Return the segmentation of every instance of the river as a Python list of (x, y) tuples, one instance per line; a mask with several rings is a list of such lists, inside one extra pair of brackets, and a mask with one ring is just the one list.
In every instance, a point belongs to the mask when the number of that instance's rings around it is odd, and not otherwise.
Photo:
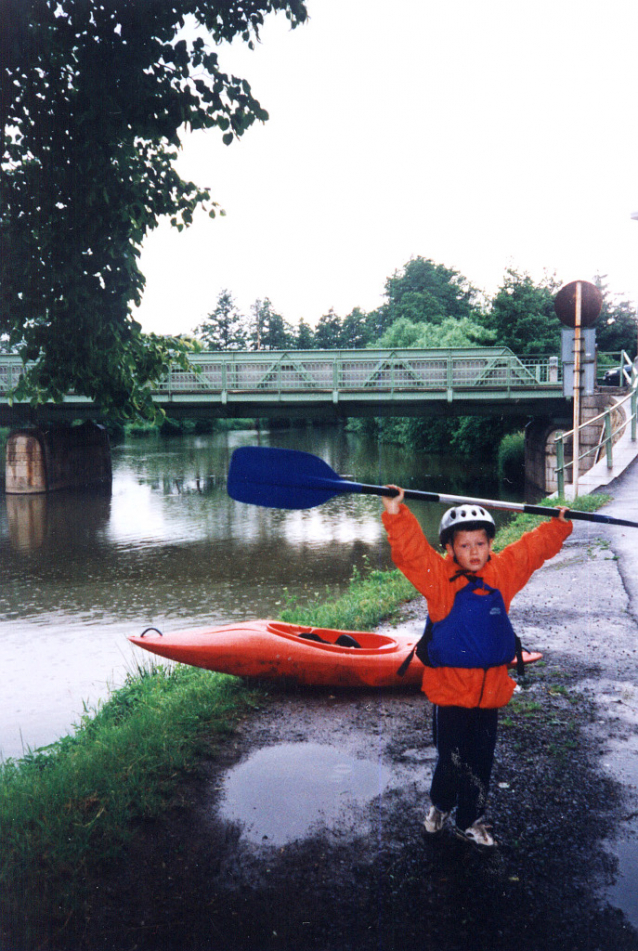
[[(3, 664), (3, 688), (0, 697), (0, 750), (3, 758), (19, 757), (68, 733), (81, 717), (143, 661), (126, 637), (152, 625), (167, 630), (279, 615), (288, 597), (304, 601), (338, 594), (348, 582), (354, 567), (391, 567), (380, 516), (380, 500), (370, 496), (344, 495), (316, 508), (303, 511), (270, 510), (233, 502), (226, 493), (226, 475), (233, 448), (245, 445), (269, 445), (313, 451), (343, 475), (365, 483), (395, 483), (436, 492), (492, 497), (500, 491), (479, 461), (474, 467), (450, 459), (416, 454), (398, 447), (384, 446), (339, 429), (310, 427), (290, 430), (248, 431), (168, 439), (156, 437), (130, 438), (113, 448), (112, 491), (61, 492), (36, 496), (0, 496), (0, 634)], [(413, 505), (430, 539), (435, 539), (442, 506)]]

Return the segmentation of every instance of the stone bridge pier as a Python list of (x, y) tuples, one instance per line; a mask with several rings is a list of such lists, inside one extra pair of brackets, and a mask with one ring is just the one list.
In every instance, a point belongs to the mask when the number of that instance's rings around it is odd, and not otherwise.
[(102, 426), (91, 421), (76, 425), (55, 425), (14, 430), (9, 436), (6, 448), (5, 489), (7, 494), (32, 494), (95, 484), (110, 484), (112, 478), (110, 444), (107, 430)]

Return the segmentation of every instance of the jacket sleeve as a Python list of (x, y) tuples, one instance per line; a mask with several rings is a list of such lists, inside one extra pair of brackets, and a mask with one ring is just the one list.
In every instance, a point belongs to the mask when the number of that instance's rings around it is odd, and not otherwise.
[(387, 532), (394, 564), (403, 573), (419, 592), (429, 599), (439, 590), (441, 583), (447, 580), (447, 575), (444, 559), (434, 550), (425, 537), (417, 519), (405, 505), (401, 505), (399, 513), (394, 515), (384, 512), (381, 517)]
[(517, 541), (506, 547), (500, 554), (500, 558), (507, 566), (507, 570), (511, 587), (510, 598), (524, 587), (530, 577), (544, 562), (558, 553), (567, 537), (571, 534), (573, 527), (571, 522), (560, 522), (557, 518), (553, 518), (549, 521), (544, 522), (531, 531), (526, 533)]

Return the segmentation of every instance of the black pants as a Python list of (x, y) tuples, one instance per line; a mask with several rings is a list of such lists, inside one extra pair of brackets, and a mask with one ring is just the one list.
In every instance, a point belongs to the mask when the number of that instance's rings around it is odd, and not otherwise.
[(467, 708), (452, 706), (435, 706), (433, 713), (433, 736), (438, 755), (430, 792), (432, 803), (446, 813), (457, 807), (456, 823), (459, 828), (466, 829), (483, 815), (487, 798), (496, 742), (498, 715), (498, 709)]

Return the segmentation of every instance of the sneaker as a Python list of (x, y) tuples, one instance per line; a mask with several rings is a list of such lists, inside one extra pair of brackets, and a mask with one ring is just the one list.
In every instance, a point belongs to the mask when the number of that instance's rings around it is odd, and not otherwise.
[(441, 831), (449, 815), (449, 812), (444, 812), (438, 809), (436, 806), (432, 805), (424, 822), (424, 827), (427, 833), (436, 833)]
[(478, 845), (486, 847), (491, 847), (496, 845), (495, 839), (490, 831), (491, 827), (480, 820), (477, 820), (469, 827), (463, 831), (459, 829), (456, 830), (461, 837)]

